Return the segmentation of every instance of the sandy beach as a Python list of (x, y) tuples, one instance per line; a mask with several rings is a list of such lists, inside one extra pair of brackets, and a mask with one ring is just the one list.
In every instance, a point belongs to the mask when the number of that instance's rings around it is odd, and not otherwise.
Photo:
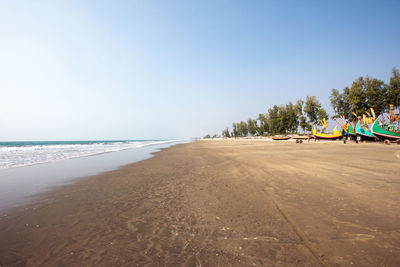
[(74, 183), (40, 195), (30, 204), (0, 214), (0, 266), (293, 266), (400, 266), (400, 145), (342, 143), (338, 142), (306, 142), (302, 144), (291, 142), (266, 142), (262, 140), (210, 140), (178, 145), (158, 152), (154, 158), (129, 165), (117, 170), (81, 179)]

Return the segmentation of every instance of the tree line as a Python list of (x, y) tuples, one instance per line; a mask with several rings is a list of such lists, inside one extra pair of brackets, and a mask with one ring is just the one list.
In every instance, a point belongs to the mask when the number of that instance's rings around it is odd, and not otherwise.
[[(316, 96), (307, 96), (305, 100), (299, 99), (294, 103), (290, 102), (283, 105), (275, 105), (267, 110), (266, 113), (260, 113), (256, 119), (249, 118), (247, 121), (233, 122), (231, 130), (227, 127), (222, 132), (222, 137), (235, 137), (260, 136), (283, 134), (290, 134), (309, 131), (323, 119), (330, 118)], [(333, 88), (329, 97), (334, 114), (331, 118), (336, 118), (340, 116), (345, 116), (348, 120), (352, 117), (351, 113), (353, 112), (360, 115), (368, 111), (372, 107), (377, 115), (388, 110), (390, 103), (400, 107), (400, 71), (394, 67), (388, 84), (381, 80), (366, 76), (357, 78), (350, 86), (347, 86), (340, 91), (337, 89)], [(212, 137), (208, 135), (205, 137)]]
[(299, 128), (301, 128), (303, 132), (312, 130), (312, 125), (316, 125), (318, 121), (326, 117), (327, 113), (319, 101), (316, 96), (308, 96), (304, 102), (301, 98), (295, 103), (289, 102), (288, 104), (279, 106), (275, 105), (271, 108), (268, 109), (266, 113), (260, 113), (256, 119), (249, 118), (248, 120), (232, 124), (232, 132), (227, 127), (222, 133), (222, 137), (245, 137), (249, 135), (254, 136), (258, 136), (293, 133), (297, 133)]
[(400, 106), (400, 74), (398, 68), (393, 68), (391, 77), (388, 84), (378, 79), (368, 77), (360, 77), (353, 82), (351, 86), (343, 88), (342, 92), (334, 88), (331, 93), (330, 98), (331, 105), (335, 113), (332, 117), (345, 116), (346, 118), (350, 118), (352, 112), (360, 115), (372, 108), (374, 109), (376, 114), (378, 115), (384, 112), (388, 111), (389, 105)]

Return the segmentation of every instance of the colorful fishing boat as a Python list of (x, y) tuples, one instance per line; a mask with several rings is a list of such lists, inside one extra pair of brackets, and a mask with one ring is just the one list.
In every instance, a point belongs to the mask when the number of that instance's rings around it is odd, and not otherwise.
[(355, 129), (356, 134), (362, 138), (360, 139), (367, 140), (374, 140), (376, 139), (374, 134), (368, 129), (368, 124), (363, 124), (363, 126), (361, 125), (361, 121), (357, 121), (357, 123)]
[(362, 118), (359, 118), (355, 112), (352, 112), (352, 115), (356, 116), (355, 117), (351, 123), (349, 123), (349, 134), (350, 138), (354, 139), (354, 141), (357, 137), (357, 134), (355, 130), (357, 122)]
[(388, 129), (383, 129), (387, 127), (384, 125), (379, 125), (379, 121), (377, 119), (374, 124), (372, 126), (372, 133), (376, 135), (379, 139), (384, 140), (389, 140), (393, 141), (396, 140), (400, 140), (400, 131), (398, 132), (391, 131), (387, 128)]
[(342, 133), (337, 130), (337, 127), (335, 127), (333, 131), (333, 133), (317, 133), (316, 129), (314, 128), (312, 133), (315, 138), (320, 139), (333, 140), (342, 138)]
[(385, 141), (385, 143), (391, 141), (396, 141), (400, 142), (400, 114), (394, 114), (394, 105), (390, 105), (389, 117), (388, 119), (386, 115), (386, 121), (383, 114), (379, 116), (377, 120), (374, 123), (371, 131), (380, 139)]
[(357, 137), (359, 137), (364, 140), (370, 140), (372, 141), (376, 139), (376, 137), (371, 131), (372, 124), (375, 122), (376, 118), (375, 113), (373, 108), (370, 109), (371, 112), (366, 112), (366, 114), (363, 114), (363, 118), (359, 117), (356, 123), (355, 130)]
[(357, 135), (357, 133), (355, 131), (355, 126), (357, 122), (358, 121), (353, 121), (353, 122), (349, 124), (349, 134), (350, 138), (355, 139), (356, 139)]

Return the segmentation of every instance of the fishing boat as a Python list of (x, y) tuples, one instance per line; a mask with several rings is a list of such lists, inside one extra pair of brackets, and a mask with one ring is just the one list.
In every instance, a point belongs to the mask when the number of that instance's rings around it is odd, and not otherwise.
[(382, 140), (392, 140), (390, 141), (400, 140), (400, 131), (396, 131), (391, 128), (390, 127), (390, 126), (382, 124), (380, 126), (380, 121), (378, 120), (376, 120), (372, 127), (372, 133)]
[(275, 136), (271, 138), (274, 140), (278, 140), (276, 141), (283, 140), (288, 140), (292, 137), (286, 136)]
[(349, 123), (349, 134), (350, 138), (355, 140), (357, 138), (357, 134), (355, 130), (357, 122), (361, 119), (361, 117), (359, 118), (355, 112), (350, 113), (356, 117), (352, 120), (353, 121)]
[(361, 125), (361, 121), (358, 121), (356, 125), (355, 130), (356, 134), (362, 138), (360, 139), (366, 140), (370, 140), (372, 141), (376, 139), (376, 137), (368, 128), (368, 124), (365, 124)]
[(362, 118), (358, 116), (358, 119), (356, 123), (355, 130), (358, 139), (358, 137), (363, 140), (367, 140), (374, 141), (377, 137), (372, 133), (370, 129), (375, 121), (376, 119), (375, 113), (373, 108), (370, 109), (371, 112), (366, 112), (366, 114), (363, 114)]
[(357, 133), (355, 131), (355, 127), (356, 121), (355, 121), (349, 124), (349, 134), (350, 138), (355, 139), (356, 139), (357, 135)]
[(315, 127), (314, 127), (312, 132), (313, 136), (317, 139), (324, 139), (333, 140), (337, 139), (342, 138), (342, 133), (337, 130), (337, 126), (336, 125), (333, 131), (333, 134), (328, 133), (324, 133), (324, 132), (327, 128), (327, 123), (325, 118), (319, 122), (321, 123), (321, 124), (323, 128), (323, 133), (319, 133), (317, 132)]
[(337, 130), (337, 126), (336, 126), (333, 131), (333, 133), (326, 133), (328, 134), (322, 133), (318, 133), (314, 127), (312, 134), (313, 133), (314, 138), (320, 139), (333, 140), (342, 138), (342, 133)]

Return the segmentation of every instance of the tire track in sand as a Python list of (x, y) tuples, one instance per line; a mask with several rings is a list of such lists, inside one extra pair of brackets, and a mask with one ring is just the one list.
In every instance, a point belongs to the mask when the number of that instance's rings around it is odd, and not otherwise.
[(303, 231), (297, 226), (292, 218), (286, 213), (282, 210), (280, 206), (275, 199), (271, 199), (276, 208), (283, 217), (285, 220), (292, 228), (296, 234), (302, 241), (307, 248), (314, 257), (320, 264), (322, 266), (328, 266), (323, 260), (322, 258), (323, 256), (308, 239)]

